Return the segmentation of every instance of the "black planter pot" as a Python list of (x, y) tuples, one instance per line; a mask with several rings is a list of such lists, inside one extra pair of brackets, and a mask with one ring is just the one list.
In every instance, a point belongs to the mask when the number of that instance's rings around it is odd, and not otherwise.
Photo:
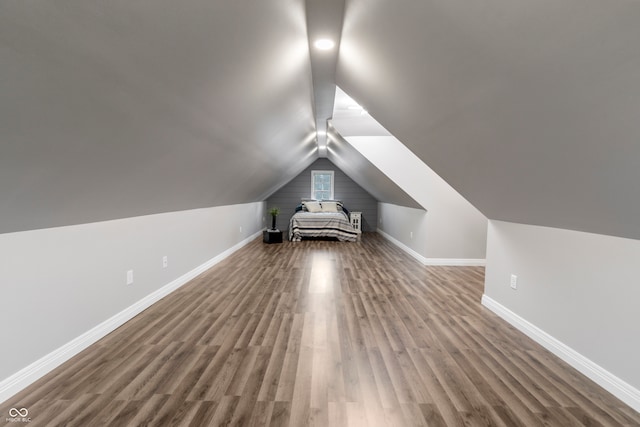
[(273, 215), (272, 216), (272, 225), (271, 229), (274, 230), (276, 229), (276, 222), (277, 216)]

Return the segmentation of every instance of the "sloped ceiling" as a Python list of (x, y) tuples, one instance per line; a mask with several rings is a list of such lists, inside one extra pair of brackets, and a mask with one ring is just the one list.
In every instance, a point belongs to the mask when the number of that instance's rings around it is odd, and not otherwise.
[[(106, 2), (95, 0), (48, 2), (0, 1), (0, 233), (171, 211), (262, 200), (318, 158), (316, 124), (320, 131), (333, 96), (332, 78), (388, 130), (489, 218), (640, 238), (640, 142), (640, 2), (631, 0), (544, 0), (467, 2), (460, 0), (407, 1), (343, 0), (181, 1)], [(339, 52), (328, 63), (309, 51), (309, 37), (325, 31), (335, 35), (342, 25)], [(331, 160), (351, 164), (352, 175), (367, 176), (366, 163), (344, 152)]]
[(424, 210), (424, 208), (400, 187), (390, 179), (349, 143), (343, 139), (330, 125), (328, 133), (328, 158), (349, 177), (378, 201)]
[(489, 218), (629, 237), (640, 238), (640, 75), (640, 2), (580, 0), (515, 2), (504, 0), (473, 2), (453, 0), (383, 2), (379, 1), (349, 0), (346, 7), (336, 82), (370, 112), (384, 126)]
[(262, 200), (317, 158), (311, 72), (304, 1), (262, 0), (258, 2), (206, 0), (110, 2), (92, 0), (72, 0), (61, 2), (2, 1), (0, 10), (0, 233), (171, 211)]

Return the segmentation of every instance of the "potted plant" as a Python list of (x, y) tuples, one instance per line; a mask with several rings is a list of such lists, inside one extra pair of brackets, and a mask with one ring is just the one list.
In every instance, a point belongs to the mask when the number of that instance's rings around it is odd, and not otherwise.
[(272, 219), (272, 225), (271, 229), (274, 230), (276, 230), (276, 220), (277, 216), (280, 212), (280, 209), (276, 207), (274, 207), (269, 210), (269, 214), (271, 215)]

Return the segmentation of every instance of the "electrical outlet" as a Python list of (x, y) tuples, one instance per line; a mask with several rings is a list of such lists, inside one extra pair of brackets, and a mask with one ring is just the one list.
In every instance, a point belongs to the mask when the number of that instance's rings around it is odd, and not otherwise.
[(411, 230), (410, 234), (410, 238), (412, 241), (413, 237), (413, 233)]
[(512, 274), (511, 273), (510, 283), (510, 287), (513, 289), (517, 289), (517, 279), (518, 279), (516, 275)]
[(242, 226), (239, 227), (239, 232), (242, 233)]
[(128, 270), (126, 273), (126, 284), (129, 285), (133, 284), (134, 279), (133, 278), (133, 270)]
[(166, 256), (163, 256), (162, 260), (162, 264), (163, 268), (167, 268), (168, 266), (168, 256), (164, 255)]

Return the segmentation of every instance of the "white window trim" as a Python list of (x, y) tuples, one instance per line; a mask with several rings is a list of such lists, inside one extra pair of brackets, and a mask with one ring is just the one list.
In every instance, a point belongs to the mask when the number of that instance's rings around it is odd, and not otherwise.
[(311, 198), (315, 198), (315, 185), (314, 187), (315, 179), (315, 175), (318, 174), (327, 175), (327, 174), (331, 176), (331, 182), (330, 195), (329, 199), (325, 200), (330, 200), (334, 199), (334, 171), (332, 170), (312, 170), (311, 173)]

